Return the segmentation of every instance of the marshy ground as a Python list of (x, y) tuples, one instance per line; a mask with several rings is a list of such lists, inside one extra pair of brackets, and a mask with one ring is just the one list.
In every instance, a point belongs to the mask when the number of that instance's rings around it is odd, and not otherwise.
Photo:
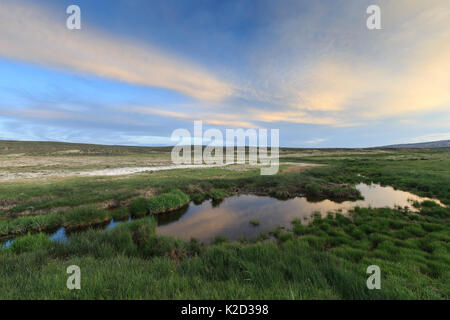
[[(170, 166), (170, 148), (151, 148), (1, 141), (0, 146), (0, 177), (9, 176), (0, 183), (0, 236), (5, 239), (15, 238), (9, 249), (0, 250), (0, 298), (139, 299), (205, 298), (210, 299), (374, 299), (382, 298), (433, 299), (448, 299), (450, 295), (450, 225), (450, 153), (450, 149), (418, 150), (371, 149), (357, 150), (326, 150), (282, 149), (280, 153), (280, 172), (273, 176), (261, 176), (259, 167), (240, 165), (211, 168), (178, 169), (109, 176), (73, 176), (60, 173), (139, 167)], [(281, 200), (303, 197), (312, 202), (330, 200), (339, 203), (361, 200), (361, 194), (355, 185), (372, 182), (410, 192), (416, 195), (440, 200), (441, 205), (431, 201), (414, 202), (415, 210), (403, 207), (377, 208), (352, 207), (347, 215), (335, 212), (312, 216), (307, 222), (302, 217), (303, 211), (293, 218), (290, 229), (275, 228), (250, 239), (244, 237), (232, 242), (218, 234), (214, 244), (204, 245), (195, 239), (189, 241), (159, 234), (156, 219), (147, 215), (150, 210), (158, 217), (184, 207), (191, 201), (198, 204), (209, 200), (218, 204), (228, 197), (240, 194), (268, 196)], [(80, 266), (82, 273), (82, 289), (73, 291), (66, 289), (66, 267), (74, 264)], [(379, 265), (382, 273), (382, 290), (368, 290), (366, 286), (366, 268), (370, 265)], [(66, 242), (51, 241), (45, 232), (52, 232), (62, 227), (73, 231)], [(112, 220), (126, 220), (115, 228), (105, 230), (94, 228)], [(247, 220), (243, 224), (256, 231), (265, 220)], [(48, 175), (24, 177), (24, 173), (43, 173)], [(135, 220), (125, 222), (131, 215)]]

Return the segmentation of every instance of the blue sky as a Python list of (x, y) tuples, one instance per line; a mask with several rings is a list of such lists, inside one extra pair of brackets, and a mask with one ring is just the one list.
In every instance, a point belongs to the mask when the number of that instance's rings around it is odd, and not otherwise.
[[(202, 120), (205, 128), (263, 128), (280, 130), (280, 145), (292, 147), (364, 147), (406, 142), (450, 139), (450, 2), (446, 0), (409, 0), (271, 1), (256, 0), (226, 1), (156, 1), (5, 0), (0, 3), (0, 139), (37, 140), (136, 145), (172, 145), (169, 138), (173, 130), (184, 127), (192, 132), (194, 120)], [(372, 3), (381, 7), (382, 30), (367, 30), (366, 25), (366, 9)], [(66, 7), (75, 3), (81, 8), (82, 30), (66, 29)]]

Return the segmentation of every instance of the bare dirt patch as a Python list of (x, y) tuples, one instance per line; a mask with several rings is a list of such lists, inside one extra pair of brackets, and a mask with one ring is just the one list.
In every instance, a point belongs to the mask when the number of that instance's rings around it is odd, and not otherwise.
[[(315, 167), (322, 166), (321, 164), (317, 164), (301, 163), (293, 163), (290, 166), (280, 171), (289, 173), (298, 172), (308, 169), (314, 168)], [(283, 163), (286, 164), (290, 164), (292, 163)]]
[(54, 152), (56, 154), (69, 154), (80, 153), (81, 151), (77, 149), (72, 149), (74, 150), (66, 150)]
[(136, 167), (116, 168), (95, 170), (77, 171), (72, 171), (66, 170), (62, 171), (54, 170), (44, 170), (32, 172), (16, 172), (0, 171), (0, 181), (10, 181), (26, 179), (36, 179), (54, 177), (63, 177), (86, 176), (116, 176), (133, 174), (143, 172), (148, 172), (179, 169), (197, 169), (219, 167), (225, 166), (223, 165), (171, 165), (169, 166)]

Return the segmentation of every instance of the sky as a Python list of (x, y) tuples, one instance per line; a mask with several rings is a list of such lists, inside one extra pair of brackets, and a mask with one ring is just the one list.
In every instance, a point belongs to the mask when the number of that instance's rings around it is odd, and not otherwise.
[[(280, 145), (284, 147), (368, 147), (392, 144), (450, 139), (450, 0), (282, 0), (220, 0), (114, 0), (0, 0), (0, 139), (54, 141), (128, 145), (173, 145), (170, 136), (175, 129), (183, 128), (193, 132), (194, 121), (202, 120), (204, 129), (279, 129)], [(68, 30), (66, 7), (74, 4), (81, 8), (81, 30)], [(381, 8), (381, 30), (369, 30), (366, 25), (368, 6), (375, 4)]]

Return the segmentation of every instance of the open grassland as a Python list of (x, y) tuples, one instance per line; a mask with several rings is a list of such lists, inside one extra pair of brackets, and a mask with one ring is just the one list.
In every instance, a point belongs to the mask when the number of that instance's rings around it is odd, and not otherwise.
[(403, 149), (395, 150), (387, 150), (381, 153), (376, 150), (363, 154), (353, 154), (349, 152), (348, 154), (305, 156), (297, 158), (285, 158), (285, 160), (294, 161), (321, 163), (329, 165), (321, 172), (326, 175), (328, 171), (334, 174), (334, 170), (339, 170), (341, 174), (328, 177), (330, 181), (335, 182), (347, 181), (347, 178), (356, 174), (360, 175), (362, 181), (371, 181), (379, 183), (383, 185), (390, 185), (403, 190), (410, 191), (418, 195), (422, 196), (438, 198), (445, 204), (450, 204), (450, 149), (446, 148), (438, 149), (422, 150), (424, 149), (408, 150)]
[[(442, 224), (442, 219), (433, 217), (433, 210), (429, 209), (418, 215), (387, 209), (359, 209), (354, 212), (353, 220), (342, 216), (315, 219), (310, 225), (305, 226), (295, 221), (294, 233), (274, 230), (275, 241), (256, 240), (250, 243), (228, 243), (224, 241), (216, 245), (205, 247), (193, 240), (187, 243), (171, 238), (158, 236), (154, 234), (155, 222), (150, 218), (130, 222), (108, 231), (90, 231), (73, 236), (71, 243), (53, 243), (41, 234), (25, 236), (0, 256), (2, 281), (0, 285), (2, 298), (23, 298), (128, 299), (132, 298), (165, 299), (197, 298), (216, 299), (381, 299), (445, 299), (449, 298), (448, 271), (448, 244), (449, 238), (448, 223)], [(74, 264), (82, 268), (82, 290), (72, 291), (65, 289), (66, 276), (65, 268)], [(382, 290), (368, 290), (365, 285), (367, 275), (364, 270), (371, 264), (379, 265), (383, 273)]]
[(65, 173), (74, 171), (115, 168), (143, 166), (153, 165), (153, 166), (170, 164), (170, 148), (164, 148), (112, 146), (48, 142), (32, 142), (0, 141), (0, 164), (1, 172), (6, 173), (44, 173), (43, 178), (45, 178), (45, 174), (54, 173)]
[[(75, 229), (105, 223), (112, 218), (143, 217), (150, 209), (161, 214), (184, 205), (190, 200), (200, 202), (209, 198), (218, 201), (234, 193), (248, 193), (270, 195), (281, 199), (302, 195), (312, 199), (346, 200), (360, 198), (359, 192), (354, 187), (355, 183), (372, 181), (440, 200), (450, 206), (450, 153), (449, 149), (429, 150), (304, 150), (286, 149), (281, 152), (281, 171), (275, 176), (260, 176), (259, 168), (244, 166), (164, 171), (116, 177), (85, 177), (5, 182), (0, 185), (0, 236), (21, 235), (9, 249), (0, 251), (0, 298), (93, 299), (176, 299), (191, 298), (220, 299), (402, 299), (448, 299), (450, 295), (450, 209), (427, 202), (416, 204), (420, 212), (413, 213), (401, 208), (355, 208), (348, 217), (337, 214), (322, 218), (317, 215), (308, 226), (294, 220), (292, 233), (277, 228), (271, 234), (232, 243), (218, 237), (215, 245), (205, 246), (194, 240), (187, 242), (155, 234), (156, 222), (148, 217), (125, 223), (111, 230), (90, 230), (73, 234), (68, 243), (51, 242), (42, 232), (64, 226)], [(24, 156), (52, 157), (55, 152), (71, 150), (91, 150), (94, 154), (84, 156), (91, 157), (103, 147), (81, 145), (62, 150), (51, 144), (44, 146), (23, 147)], [(82, 269), (82, 290), (69, 291), (66, 287), (66, 268), (74, 263)], [(160, 153), (159, 158), (168, 157), (169, 150), (136, 150), (123, 147), (105, 147), (104, 152), (112, 149), (110, 157), (123, 157), (116, 152), (130, 153), (125, 157), (146, 156), (146, 152)], [(366, 268), (370, 265), (379, 265), (382, 273), (382, 290), (368, 290), (366, 286)], [(305, 162), (323, 165), (305, 170), (285, 170)], [(4, 153), (19, 153), (20, 143), (12, 143)], [(66, 153), (64, 157), (79, 157), (78, 153)]]

